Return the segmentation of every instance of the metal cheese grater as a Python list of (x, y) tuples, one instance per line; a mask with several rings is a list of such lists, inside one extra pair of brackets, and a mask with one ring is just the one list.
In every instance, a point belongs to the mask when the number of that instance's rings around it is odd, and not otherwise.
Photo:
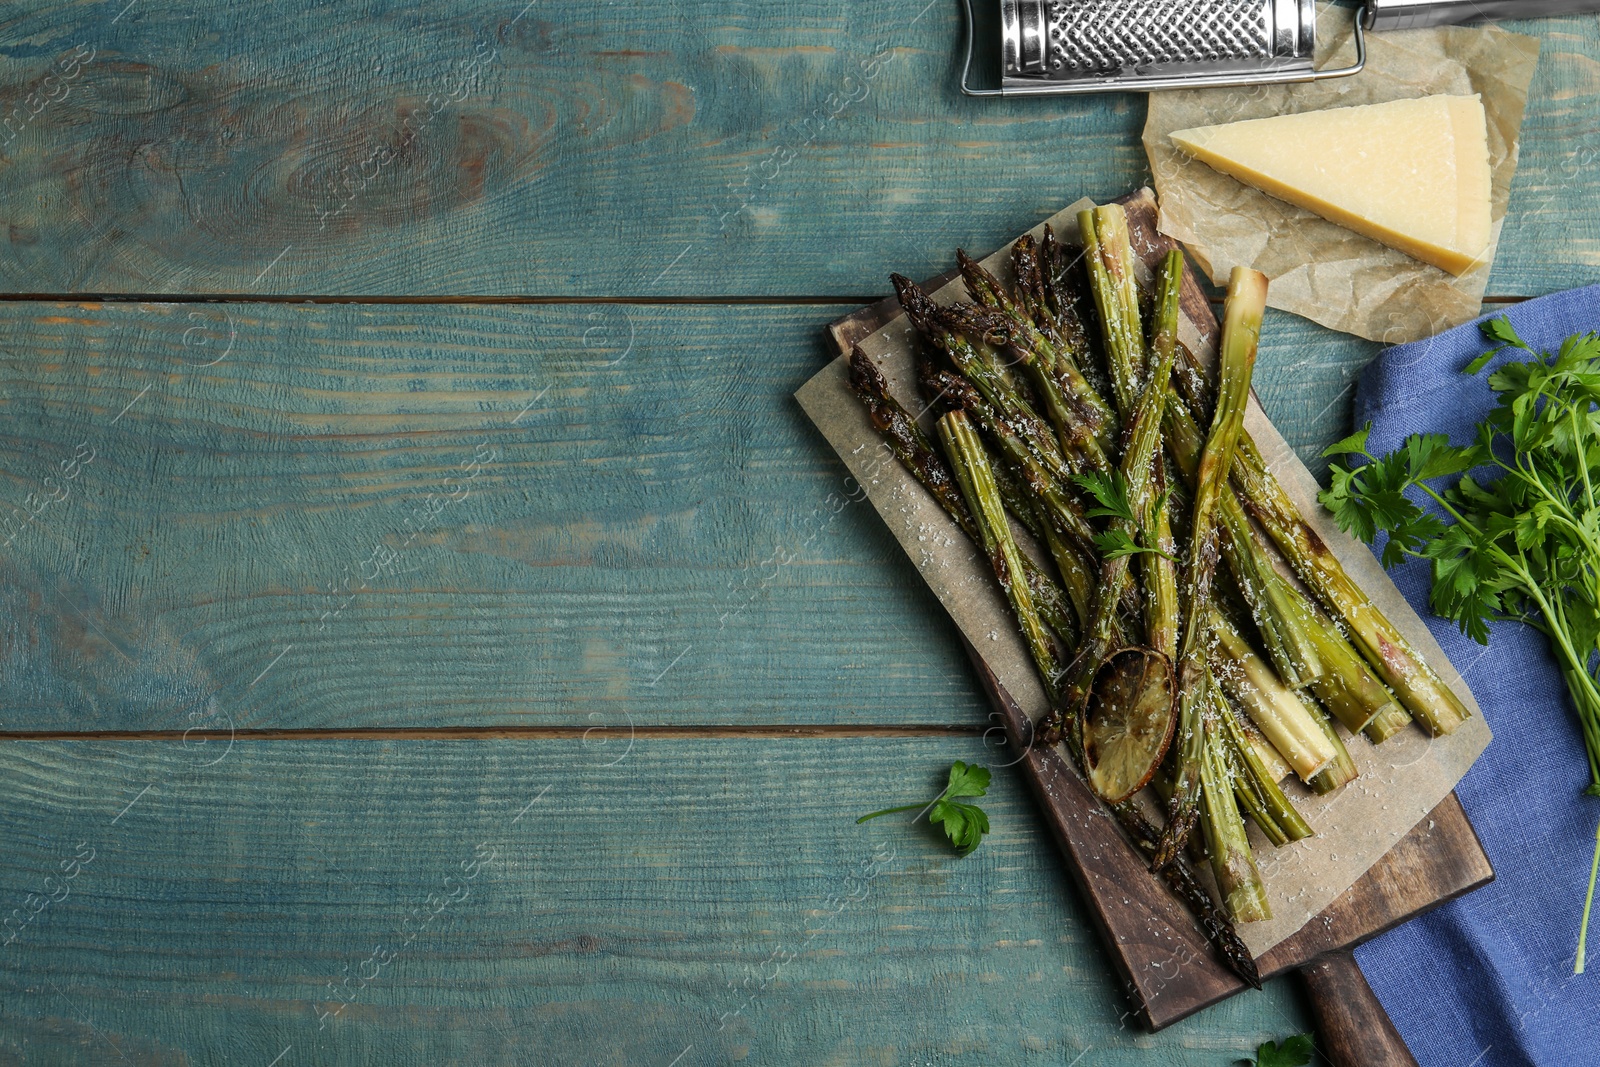
[(1410, 28), (1478, 20), (1600, 10), (1600, 0), (1369, 0), (1355, 26), (1356, 60), (1347, 67), (1316, 68), (1316, 0), (999, 0), (1001, 87), (976, 88), (969, 84), (977, 26), (973, 0), (966, 0), (967, 50), (960, 87), (969, 95), (1040, 95), (1253, 85), (1347, 77), (1362, 71), (1366, 61), (1365, 31)]

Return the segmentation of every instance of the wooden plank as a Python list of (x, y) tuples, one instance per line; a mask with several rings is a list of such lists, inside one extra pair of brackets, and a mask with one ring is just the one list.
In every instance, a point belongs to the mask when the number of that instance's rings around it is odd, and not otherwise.
[[(17, 534), (0, 552), (0, 730), (188, 729), (199, 711), (240, 727), (810, 723), (982, 723), (987, 712), (951, 628), (909, 563), (789, 395), (824, 359), (817, 331), (848, 308), (749, 306), (368, 306), (7, 303), (0, 313), (0, 541)], [(1287, 316), (1276, 316), (1260, 361), (1263, 398), (1307, 412), (1290, 423), (1313, 450), (1343, 430), (1311, 372), (1345, 375), (1361, 347)]]
[[(0, 290), (27, 293), (273, 293), (626, 295), (874, 293), (892, 268), (919, 278), (936, 272), (955, 245), (988, 249), (1081, 195), (1111, 196), (1144, 180), (1141, 96), (993, 101), (961, 97), (952, 64), (961, 36), (959, 5), (801, 1), (778, 13), (711, 0), (610, 9), (570, 0), (375, 4), (354, 19), (336, 8), (243, 0), (229, 4), (83, 4), (8, 13), (0, 39), (0, 197), (6, 224)], [(1547, 41), (1529, 112), (1522, 162), (1492, 292), (1534, 294), (1600, 278), (1599, 129), (1594, 122), (1600, 29), (1591, 17), (1513, 24)]]
[(857, 827), (855, 815), (931, 791), (949, 759), (995, 760), (978, 740), (792, 742), (642, 739), (625, 753), (577, 742), (243, 742), (210, 765), (178, 743), (49, 742), (0, 744), (4, 854), (0, 890), (10, 943), (0, 949), (0, 1052), (30, 1062), (231, 1063), (347, 1063), (615, 1063), (707, 1065), (731, 1061), (914, 1064), (1003, 1063), (1036, 1056), (1104, 1065), (1224, 1063), (1265, 1039), (1309, 1028), (1293, 990), (1278, 982), (1154, 1038), (1122, 1025), (1127, 1010), (1016, 774), (999, 768), (985, 805), (995, 830), (972, 856), (957, 860), (925, 826), (887, 819)]
[[(218, 706), (240, 727), (831, 722), (982, 722), (957, 646), (929, 598), (880, 522), (856, 514), (861, 493), (789, 398), (820, 360), (817, 326), (843, 308), (194, 306), (106, 305), (5, 307), (0, 315), (6, 400), (0, 407), (0, 490), (15, 539), (3, 552), (6, 631), (0, 698), (5, 729), (185, 729), (198, 706)], [(72, 479), (58, 467), (90, 449)]]

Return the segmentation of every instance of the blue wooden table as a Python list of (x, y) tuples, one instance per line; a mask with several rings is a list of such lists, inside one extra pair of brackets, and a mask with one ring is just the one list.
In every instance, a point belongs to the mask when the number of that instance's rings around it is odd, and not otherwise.
[[(35, 1064), (880, 1064), (1227, 1064), (1260, 1041), (1308, 1028), (1296, 988), (1276, 982), (1153, 1037), (1136, 1031), (1021, 781), (1001, 770), (987, 804), (995, 832), (971, 858), (955, 859), (926, 828), (853, 817), (930, 794), (951, 759), (1002, 763), (954, 629), (790, 396), (826, 359), (821, 326), (886, 291), (886, 273), (937, 274), (958, 245), (986, 251), (1082, 194), (1109, 199), (1143, 181), (1140, 97), (976, 103), (953, 90), (960, 13), (955, 2), (612, 5), (570, 2), (318, 5), (90, 0), (0, 7), (0, 744), (0, 1062)], [(1600, 34), (1594, 16), (1516, 25), (1545, 40), (1491, 299), (1501, 302), (1600, 279)], [(1347, 423), (1351, 381), (1375, 347), (1274, 314), (1257, 375), (1263, 402), (1308, 460)]]

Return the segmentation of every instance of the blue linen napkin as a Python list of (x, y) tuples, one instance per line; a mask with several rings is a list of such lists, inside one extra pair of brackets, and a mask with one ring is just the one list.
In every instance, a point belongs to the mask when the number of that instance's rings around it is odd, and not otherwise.
[[(1456, 790), (1497, 872), (1494, 883), (1383, 935), (1357, 950), (1358, 963), (1422, 1067), (1514, 1067), (1600, 1064), (1600, 914), (1592, 926), (1587, 974), (1573, 976), (1578, 928), (1600, 813), (1600, 799), (1580, 795), (1590, 780), (1580, 731), (1556, 663), (1542, 634), (1520, 624), (1496, 624), (1488, 647), (1480, 646), (1428, 611), (1428, 564), (1415, 560), (1391, 571), (1396, 584), (1420, 614), (1476, 696), (1494, 733), (1493, 741)], [(1355, 424), (1372, 423), (1369, 451), (1384, 455), (1414, 432), (1446, 432), (1457, 445), (1471, 441), (1475, 424), (1496, 404), (1483, 373), (1469, 378), (1461, 370), (1488, 347), (1474, 323), (1430, 339), (1385, 350), (1362, 374), (1355, 399)], [(1538, 350), (1554, 350), (1572, 333), (1600, 331), (1600, 285), (1532, 300), (1505, 311), (1523, 339)], [(1518, 357), (1503, 353), (1495, 365)]]

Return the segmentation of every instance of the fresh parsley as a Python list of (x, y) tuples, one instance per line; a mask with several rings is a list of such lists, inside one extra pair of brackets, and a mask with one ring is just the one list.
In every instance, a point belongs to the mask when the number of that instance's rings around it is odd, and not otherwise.
[[(1330, 469), (1331, 486), (1318, 496), (1342, 528), (1369, 543), (1384, 535), (1383, 564), (1391, 567), (1411, 557), (1429, 560), (1433, 572), (1431, 608), (1480, 643), (1488, 643), (1490, 622), (1515, 619), (1534, 627), (1550, 638), (1583, 726), (1591, 772), (1588, 794), (1600, 796), (1600, 679), (1591, 663), (1600, 646), (1600, 429), (1600, 337), (1593, 333), (1570, 336), (1555, 354), (1534, 350), (1504, 317), (1485, 321), (1481, 330), (1494, 347), (1464, 369), (1478, 375), (1501, 353), (1514, 350), (1530, 358), (1503, 363), (1487, 377), (1499, 405), (1478, 425), (1475, 442), (1460, 448), (1438, 434), (1412, 434), (1399, 449), (1379, 458), (1368, 450), (1369, 427), (1329, 448), (1324, 455), (1348, 457)], [(1582, 974), (1595, 885), (1592, 876), (1581, 922), (1575, 971)]]
[(1269, 1040), (1258, 1047), (1255, 1058), (1239, 1061), (1259, 1067), (1303, 1067), (1311, 1063), (1314, 1051), (1313, 1034), (1303, 1033), (1286, 1039), (1280, 1043)]
[(1112, 469), (1105, 472), (1088, 472), (1071, 476), (1071, 480), (1091, 496), (1098, 506), (1087, 509), (1085, 514), (1090, 517), (1103, 517), (1133, 523), (1136, 519), (1129, 499), (1127, 483), (1119, 469)]
[[(1173, 560), (1171, 555), (1154, 546), (1140, 545), (1126, 528), (1139, 526), (1130, 501), (1126, 480), (1118, 469), (1112, 469), (1106, 472), (1089, 472), (1072, 476), (1071, 481), (1087, 492), (1097, 505), (1085, 510), (1087, 517), (1104, 517), (1115, 521), (1113, 526), (1095, 536), (1094, 542), (1101, 557), (1107, 560), (1144, 553), (1156, 555)], [(1156, 504), (1158, 510), (1165, 505), (1165, 495)]]
[(858, 824), (886, 815), (909, 811), (926, 811), (930, 822), (941, 826), (952, 844), (963, 857), (975, 849), (990, 828), (987, 814), (976, 805), (961, 803), (958, 798), (984, 797), (992, 775), (984, 766), (956, 761), (951, 766), (945, 790), (933, 802), (907, 805), (874, 812), (857, 819)]

